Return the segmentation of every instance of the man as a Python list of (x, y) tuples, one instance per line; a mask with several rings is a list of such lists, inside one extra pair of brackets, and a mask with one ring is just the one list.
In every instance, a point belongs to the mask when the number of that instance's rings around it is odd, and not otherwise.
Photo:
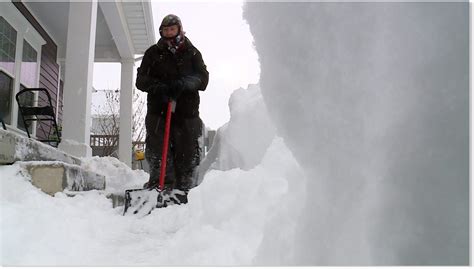
[(156, 44), (148, 48), (137, 71), (136, 88), (148, 93), (147, 102), (146, 128), (147, 132), (145, 157), (150, 166), (150, 180), (145, 184), (145, 188), (157, 186), (160, 172), (162, 148), (164, 133), (167, 104), (170, 99), (176, 100), (176, 108), (171, 120), (170, 145), (167, 161), (167, 170), (165, 180), (165, 189), (170, 190), (176, 189), (182, 191), (187, 195), (188, 191), (193, 187), (193, 174), (200, 161), (200, 149), (198, 140), (202, 133), (202, 122), (199, 116), (199, 106), (200, 100), (199, 91), (204, 91), (207, 87), (209, 75), (200, 53), (185, 35), (180, 18), (171, 14), (164, 18), (159, 29), (161, 38)]

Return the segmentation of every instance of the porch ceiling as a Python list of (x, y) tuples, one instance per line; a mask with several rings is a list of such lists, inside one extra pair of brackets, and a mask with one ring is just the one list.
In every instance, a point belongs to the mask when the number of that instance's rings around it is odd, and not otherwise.
[[(98, 8), (96, 32), (95, 59), (96, 62), (118, 62), (124, 57), (129, 57), (138, 54), (143, 54), (148, 47), (155, 42), (155, 38), (151, 7), (150, 3), (146, 1), (122, 2), (108, 2), (99, 2)], [(58, 47), (58, 59), (64, 59), (66, 54), (66, 47), (68, 24), (69, 6), (69, 2), (53, 1), (55, 2), (31, 1), (22, 1), (29, 10), (46, 30), (56, 43)], [(110, 28), (108, 24), (112, 24)]]

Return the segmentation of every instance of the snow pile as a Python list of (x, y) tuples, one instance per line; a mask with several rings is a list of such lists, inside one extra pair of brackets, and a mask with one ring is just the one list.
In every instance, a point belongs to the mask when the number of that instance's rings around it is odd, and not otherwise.
[[(26, 144), (27, 139), (25, 138), (20, 140), (21, 142), (16, 144), (14, 158), (17, 159), (21, 160), (30, 155), (34, 152), (33, 151), (31, 147), (27, 142)], [(28, 141), (32, 141), (34, 140), (30, 140)], [(36, 144), (41, 144), (39, 143), (38, 143)], [(33, 142), (34, 143), (37, 141)], [(9, 132), (8, 130), (7, 132)], [(24, 141), (21, 141), (22, 140)]]
[(110, 236), (110, 234), (105, 235), (102, 231), (114, 225), (110, 201), (96, 191), (86, 192), (82, 195), (70, 198), (60, 192), (54, 197), (49, 196), (33, 186), (29, 182), (30, 178), (24, 177), (19, 164), (0, 167), (1, 181), (1, 194), (0, 203), (2, 215), (0, 222), (1, 232), (1, 260), (3, 266), (12, 265), (85, 265), (87, 259), (97, 259), (100, 264), (101, 254), (100, 247), (104, 247), (101, 243), (105, 239), (101, 236)]
[[(270, 117), (307, 176), (309, 193), (305, 202), (304, 218), (297, 220), (299, 234), (295, 239), (296, 255), (285, 264), (317, 265), (467, 265), (469, 259), (469, 3), (289, 3), (247, 2), (244, 11), (244, 16), (249, 23), (261, 64), (261, 89)], [(272, 243), (262, 245), (259, 264), (278, 264), (273, 258), (287, 253), (287, 247), (276, 248)], [(275, 251), (272, 255), (266, 255), (268, 249)]]
[(43, 159), (53, 161), (63, 161), (69, 163), (74, 164), (79, 162), (77, 158), (73, 158), (65, 153), (37, 140), (26, 137), (10, 130), (6, 130), (0, 129), (0, 146), (3, 150), (3, 154), (2, 158), (7, 162), (11, 162), (15, 160), (34, 160)]
[(125, 164), (113, 157), (102, 157), (95, 156), (88, 158), (81, 158), (81, 167), (85, 169), (105, 176), (106, 178), (106, 191), (109, 193), (121, 193), (128, 189), (140, 188), (149, 180), (149, 174), (141, 170), (132, 170)]
[[(289, 192), (295, 191), (296, 186), (301, 188), (303, 184), (303, 178), (300, 168), (284, 144), (282, 139), (275, 139), (265, 155), (261, 165), (247, 171), (236, 169), (225, 171), (212, 170), (206, 175), (203, 183), (190, 192), (188, 207), (192, 216), (188, 224), (180, 229), (170, 252), (174, 254), (166, 259), (172, 264), (199, 265), (251, 265), (263, 238), (263, 230), (271, 228), (266, 225), (271, 222), (273, 230), (279, 229), (288, 233), (290, 237), (294, 227), (294, 221), (278, 223), (270, 220), (278, 219), (282, 213), (289, 213), (297, 217), (299, 213), (297, 201), (292, 199), (295, 195), (288, 195)], [(182, 262), (182, 249), (184, 245), (185, 251), (191, 253), (188, 262)], [(298, 176), (294, 186), (290, 186), (293, 176)], [(282, 238), (278, 243), (287, 243)]]
[(234, 91), (229, 99), (230, 119), (225, 125), (218, 129), (212, 146), (208, 154), (200, 167), (201, 171), (206, 171), (210, 168), (220, 170), (228, 170), (234, 168), (240, 168), (246, 170), (253, 168), (260, 163), (267, 149), (275, 136), (275, 129), (269, 118), (266, 107), (261, 94), (259, 86), (250, 84), (247, 89), (240, 88)]
[[(250, 265), (262, 240), (265, 224), (270, 219), (279, 218), (278, 213), (284, 210), (293, 215), (298, 213), (296, 201), (286, 194), (294, 188), (288, 184), (288, 177), (299, 175), (299, 183), (303, 183), (299, 167), (281, 139), (275, 139), (260, 165), (249, 171), (237, 169), (226, 171), (210, 171), (201, 185), (191, 191), (188, 204), (155, 210), (150, 215), (140, 219), (133, 216), (122, 216), (123, 206), (112, 210), (110, 201), (102, 194), (96, 191), (85, 192), (74, 197), (68, 197), (60, 192), (53, 197), (43, 193), (29, 183), (29, 178), (24, 176), (19, 165), (1, 166), (0, 172), (2, 176), (0, 205), (2, 210), (1, 226), (2, 230), (2, 244), (1, 259), (3, 265), (62, 265), (77, 266), (132, 265), (136, 266), (153, 265)], [(90, 167), (97, 165), (106, 175), (114, 175), (117, 170), (117, 163), (111, 158), (103, 161), (92, 160)], [(281, 229), (291, 232), (295, 222), (285, 221), (277, 225), (273, 230)]]

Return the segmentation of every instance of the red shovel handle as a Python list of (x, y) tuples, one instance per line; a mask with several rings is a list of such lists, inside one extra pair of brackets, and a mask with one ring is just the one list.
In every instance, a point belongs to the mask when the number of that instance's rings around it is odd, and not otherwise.
[(164, 188), (167, 162), (167, 158), (169, 141), (171, 118), (172, 111), (175, 103), (174, 101), (169, 101), (168, 103), (167, 110), (165, 128), (162, 153), (161, 166), (159, 182), (159, 188), (162, 192)]

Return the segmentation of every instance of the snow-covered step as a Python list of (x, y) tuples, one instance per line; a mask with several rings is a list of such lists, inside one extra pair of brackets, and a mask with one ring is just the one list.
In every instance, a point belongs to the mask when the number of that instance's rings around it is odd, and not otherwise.
[(19, 161), (60, 161), (65, 163), (81, 165), (81, 160), (65, 153), (55, 148), (35, 140), (7, 130), (0, 129), (0, 164), (10, 164)]
[(53, 195), (58, 192), (63, 192), (64, 190), (73, 191), (104, 190), (106, 183), (105, 176), (86, 170), (79, 166), (57, 161), (33, 161), (31, 162), (19, 162), (24, 171), (30, 175), (32, 184), (48, 194)]

